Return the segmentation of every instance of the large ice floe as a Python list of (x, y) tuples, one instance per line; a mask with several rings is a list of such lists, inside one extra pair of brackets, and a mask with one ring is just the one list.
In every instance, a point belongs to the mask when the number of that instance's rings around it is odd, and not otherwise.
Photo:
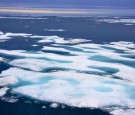
[[(134, 52), (135, 48), (135, 44), (131, 42), (124, 42), (124, 41), (101, 44), (92, 43), (92, 41), (83, 39), (66, 39), (56, 36), (43, 36), (21, 33), (22, 34), (12, 33), (1, 33), (0, 36), (11, 39), (14, 36), (18, 36), (27, 37), (30, 39), (40, 39), (36, 42), (39, 45), (47, 42), (51, 44), (48, 46), (44, 46), (38, 51), (12, 50), (0, 49), (1, 56), (12, 58), (3, 63), (7, 63), (10, 67), (1, 73), (0, 84), (1, 87), (0, 92), (0, 96), (4, 96), (9, 88), (11, 88), (12, 92), (29, 97), (37, 99), (40, 101), (49, 101), (55, 103), (63, 103), (72, 106), (78, 107), (97, 108), (107, 111), (115, 115), (118, 115), (127, 113), (127, 115), (134, 112), (135, 104), (135, 58), (134, 60), (135, 54)], [(3, 59), (1, 57), (1, 62)]]

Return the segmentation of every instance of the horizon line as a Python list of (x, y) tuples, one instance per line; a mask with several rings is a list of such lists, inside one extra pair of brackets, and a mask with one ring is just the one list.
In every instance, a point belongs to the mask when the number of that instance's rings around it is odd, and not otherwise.
[(67, 11), (69, 10), (66, 11), (52, 10), (36, 9), (9, 9), (11, 8), (5, 9), (1, 9), (0, 7), (0, 12), (7, 13), (32, 13), (39, 14), (37, 13), (50, 14), (107, 14), (111, 12), (94, 11), (90, 11), (92, 12), (88, 11)]

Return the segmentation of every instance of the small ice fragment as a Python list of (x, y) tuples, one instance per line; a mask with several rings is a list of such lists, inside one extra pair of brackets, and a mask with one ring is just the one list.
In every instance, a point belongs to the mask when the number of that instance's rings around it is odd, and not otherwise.
[(43, 109), (46, 109), (46, 106), (42, 106)]
[(49, 106), (53, 108), (57, 108), (58, 106), (58, 104), (57, 103), (53, 103)]

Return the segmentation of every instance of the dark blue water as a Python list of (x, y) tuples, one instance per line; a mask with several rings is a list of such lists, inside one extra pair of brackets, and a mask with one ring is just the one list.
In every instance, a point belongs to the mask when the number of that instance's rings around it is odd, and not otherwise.
[(60, 115), (110, 115), (106, 112), (104, 112), (100, 110), (96, 109), (90, 110), (92, 109), (80, 108), (73, 108), (69, 107), (63, 108), (54, 108), (42, 109), (40, 104), (36, 104), (32, 103), (33, 104), (28, 104), (23, 102), (15, 103), (9, 103), (1, 101), (0, 102), (0, 111), (1, 109), (0, 114), (3, 115), (57, 115), (55, 114)]
[[(125, 26), (124, 24), (118, 23), (117, 24), (103, 23), (98, 24), (95, 20), (99, 19), (103, 19), (104, 18), (96, 17), (41, 17), (44, 18), (48, 18), (46, 19), (37, 20), (33, 19), (0, 19), (0, 30), (4, 32), (23, 33), (31, 33), (37, 35), (57, 35), (66, 38), (83, 38), (92, 40), (96, 42), (101, 42), (120, 41), (134, 41), (135, 43), (135, 34), (134, 29), (135, 31), (135, 25), (131, 26)], [(63, 29), (67, 31), (61, 32), (56, 32), (44, 31), (44, 29)], [(131, 19), (133, 18), (134, 19), (135, 17), (127, 17)], [(25, 26), (29, 26), (30, 27), (25, 27)]]

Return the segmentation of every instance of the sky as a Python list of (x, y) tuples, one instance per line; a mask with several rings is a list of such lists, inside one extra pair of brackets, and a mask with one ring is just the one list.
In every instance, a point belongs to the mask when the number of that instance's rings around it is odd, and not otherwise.
[(0, 6), (15, 7), (35, 7), (52, 8), (88, 8), (105, 9), (135, 9), (135, 0), (0, 0)]

